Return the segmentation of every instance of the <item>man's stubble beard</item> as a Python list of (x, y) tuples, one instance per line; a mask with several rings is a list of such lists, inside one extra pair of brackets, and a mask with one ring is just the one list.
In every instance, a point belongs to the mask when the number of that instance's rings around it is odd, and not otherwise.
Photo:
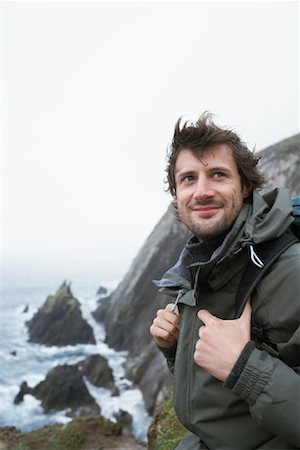
[(180, 208), (178, 208), (178, 215), (182, 223), (200, 240), (205, 240), (214, 239), (225, 234), (232, 226), (236, 218), (232, 219), (227, 216), (225, 211), (223, 209), (223, 215), (220, 219), (216, 218), (215, 217), (215, 221), (210, 224), (209, 221), (213, 221), (214, 218), (200, 218), (197, 220), (191, 219), (190, 215), (180, 211)]

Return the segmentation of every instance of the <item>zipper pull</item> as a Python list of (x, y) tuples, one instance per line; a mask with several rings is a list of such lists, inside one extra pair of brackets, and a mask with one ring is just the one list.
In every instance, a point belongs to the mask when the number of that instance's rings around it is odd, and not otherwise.
[(178, 293), (176, 298), (175, 301), (174, 305), (171, 312), (174, 313), (175, 313), (176, 307), (178, 303), (178, 302), (185, 292), (184, 288), (183, 290), (182, 288)]

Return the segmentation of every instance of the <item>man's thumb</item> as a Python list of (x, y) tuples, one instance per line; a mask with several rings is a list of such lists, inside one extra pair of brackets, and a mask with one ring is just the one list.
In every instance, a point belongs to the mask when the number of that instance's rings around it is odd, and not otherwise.
[(240, 317), (240, 319), (245, 320), (250, 320), (252, 315), (252, 309), (250, 303), (250, 299), (249, 299), (246, 304), (242, 314)]

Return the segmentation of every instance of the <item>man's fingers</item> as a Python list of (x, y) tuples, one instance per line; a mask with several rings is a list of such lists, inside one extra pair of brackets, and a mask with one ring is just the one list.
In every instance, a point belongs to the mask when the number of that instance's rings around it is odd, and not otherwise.
[(205, 324), (203, 325), (207, 325), (212, 319), (216, 319), (216, 317), (211, 314), (208, 310), (202, 309), (198, 312), (198, 318)]
[(177, 305), (176, 307), (174, 303), (172, 304), (168, 304), (165, 309), (170, 312), (179, 316), (179, 311)]
[(179, 323), (180, 319), (178, 315), (173, 312), (171, 312), (175, 304), (170, 304), (165, 309), (161, 309), (157, 311), (157, 315), (154, 319), (150, 328), (150, 333), (154, 338), (157, 344), (162, 347), (172, 347), (176, 342), (178, 338), (179, 330)]

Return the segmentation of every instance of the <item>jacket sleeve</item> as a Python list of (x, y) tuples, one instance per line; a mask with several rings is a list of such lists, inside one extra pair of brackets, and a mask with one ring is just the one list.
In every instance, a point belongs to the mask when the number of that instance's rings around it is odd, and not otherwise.
[[(279, 359), (272, 356), (265, 352), (255, 348), (250, 355), (246, 364), (236, 383), (232, 389), (237, 395), (248, 403), (250, 407), (250, 411), (255, 420), (262, 426), (271, 432), (298, 447), (300, 447), (300, 429), (299, 425), (300, 413), (300, 376), (296, 369), (291, 368)], [(294, 337), (300, 345), (300, 328)]]
[(241, 370), (232, 386), (226, 386), (231, 388), (233, 392), (249, 404), (249, 410), (255, 420), (263, 427), (284, 440), (300, 448), (300, 311), (300, 245), (296, 244), (282, 255), (269, 273), (258, 286), (256, 298), (253, 298), (253, 305), (256, 305), (255, 317), (266, 322), (262, 324), (270, 341), (277, 346), (278, 355), (269, 352), (259, 345), (251, 349)]

